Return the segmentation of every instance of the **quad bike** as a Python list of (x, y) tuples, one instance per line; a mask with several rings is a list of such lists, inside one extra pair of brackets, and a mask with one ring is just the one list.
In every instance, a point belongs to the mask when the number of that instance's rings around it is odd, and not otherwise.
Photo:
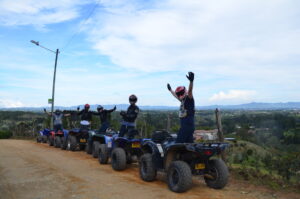
[(218, 189), (222, 189), (227, 184), (229, 175), (228, 168), (222, 159), (218, 158), (218, 155), (230, 145), (226, 143), (175, 143), (175, 138), (165, 131), (156, 131), (152, 136), (152, 140), (145, 141), (142, 146), (143, 155), (141, 157), (139, 161), (139, 169), (140, 177), (145, 181), (154, 181), (156, 178), (157, 171), (162, 171), (167, 173), (167, 181), (169, 189), (178, 193), (187, 191), (192, 186), (192, 175), (202, 175), (208, 187)]
[(66, 149), (69, 150), (73, 151), (77, 150), (78, 147), (80, 151), (81, 150), (84, 150), (88, 139), (88, 134), (90, 127), (90, 122), (84, 120), (80, 122), (80, 128), (75, 128), (69, 131), (66, 138)]
[[(93, 154), (91, 155), (95, 158), (98, 158), (99, 156), (99, 161), (101, 164), (105, 164), (108, 162), (108, 158), (109, 156), (105, 154), (110, 154), (111, 149), (112, 145), (112, 137), (115, 135), (117, 135), (117, 132), (112, 129), (109, 128), (105, 131), (107, 132), (89, 131), (89, 138), (86, 147), (86, 152), (89, 154)], [(99, 153), (101, 157), (101, 161), (99, 155)], [(101, 155), (100, 153), (101, 151)]]
[(39, 131), (39, 134), (36, 139), (37, 141), (37, 143), (47, 143), (48, 138), (50, 134), (50, 130), (46, 128), (41, 131)]
[(48, 141), (49, 146), (54, 146), (56, 148), (60, 148), (62, 143), (62, 139), (64, 136), (64, 134), (68, 131), (66, 130), (62, 129), (64, 130), (59, 130), (55, 132), (54, 130), (51, 130), (49, 134)]
[[(125, 170), (127, 165), (127, 164), (131, 164), (133, 159), (138, 159), (142, 154), (141, 145), (142, 147), (143, 142), (150, 139), (146, 139), (134, 138), (137, 134), (138, 136), (138, 131), (134, 129), (132, 129), (132, 130), (128, 132), (128, 138), (127, 136), (123, 137), (113, 137), (112, 142), (112, 150), (110, 155), (112, 168), (117, 171)], [(100, 157), (101, 155), (101, 151), (100, 151), (99, 155)]]

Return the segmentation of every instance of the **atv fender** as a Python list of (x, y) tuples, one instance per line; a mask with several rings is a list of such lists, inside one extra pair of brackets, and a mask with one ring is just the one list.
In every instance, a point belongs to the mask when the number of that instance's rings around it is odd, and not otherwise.
[(165, 155), (161, 145), (159, 144), (154, 143), (153, 141), (147, 140), (142, 144), (142, 150), (144, 154), (147, 153), (153, 154), (152, 155), (152, 159), (154, 164), (157, 169), (163, 169), (163, 165), (164, 155)]
[(180, 153), (187, 151), (191, 151), (187, 146), (186, 144), (180, 143), (176, 143), (178, 144), (173, 144), (169, 146), (166, 147), (166, 153), (164, 157), (164, 168), (167, 169), (174, 160), (177, 154)]

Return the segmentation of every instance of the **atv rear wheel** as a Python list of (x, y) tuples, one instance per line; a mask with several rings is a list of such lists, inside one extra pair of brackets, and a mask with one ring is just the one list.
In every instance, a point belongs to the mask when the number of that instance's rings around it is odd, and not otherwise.
[(153, 163), (152, 158), (152, 154), (148, 153), (141, 155), (141, 157), (139, 163), (139, 171), (141, 179), (148, 182), (154, 181), (156, 179), (157, 171), (154, 164)]
[(61, 145), (60, 146), (62, 150), (66, 150), (67, 146), (67, 142), (65, 137), (61, 137)]
[(124, 149), (119, 147), (114, 149), (113, 149), (111, 157), (111, 161), (112, 167), (114, 170), (120, 171), (125, 169), (126, 167), (126, 154)]
[(186, 191), (191, 187), (192, 183), (192, 175), (191, 170), (189, 166), (186, 162), (182, 161), (175, 161), (173, 162), (172, 162), (168, 169), (167, 173), (167, 177), (168, 185), (169, 189), (175, 192), (181, 193)]
[(75, 136), (71, 135), (68, 136), (67, 146), (68, 150), (75, 151), (77, 147), (77, 140)]
[(79, 147), (80, 150), (85, 150), (86, 145), (84, 144), (80, 144)]
[(41, 135), (40, 137), (39, 135), (36, 139), (37, 143), (41, 143), (42, 141)]
[(55, 148), (60, 148), (61, 144), (61, 138), (58, 136), (56, 136), (54, 140), (54, 144)]
[(92, 154), (94, 158), (98, 158), (99, 149), (100, 143), (98, 141), (94, 141), (93, 143), (93, 147)]
[(228, 167), (226, 165), (223, 160), (219, 159), (213, 159), (209, 161), (208, 165), (209, 169), (208, 174), (212, 176), (213, 178), (213, 179), (205, 177), (204, 178), (206, 183), (208, 187), (216, 189), (221, 189), (227, 184), (229, 175)]
[(108, 149), (106, 144), (100, 144), (99, 146), (98, 155), (98, 159), (100, 164), (107, 164), (108, 162), (109, 157), (108, 154)]
[(86, 143), (86, 148), (85, 149), (87, 154), (92, 154), (92, 144), (89, 144), (89, 142)]
[(49, 146), (53, 146), (54, 144), (54, 138), (53, 137), (49, 137), (49, 138), (48, 142)]
[(43, 135), (41, 139), (41, 140), (43, 143), (47, 143), (47, 138), (48, 140), (47, 136)]

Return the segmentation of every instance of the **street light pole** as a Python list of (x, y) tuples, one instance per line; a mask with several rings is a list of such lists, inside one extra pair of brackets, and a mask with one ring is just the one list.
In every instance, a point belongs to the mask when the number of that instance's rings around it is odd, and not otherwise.
[[(51, 109), (51, 113), (53, 113), (54, 109), (53, 111), (54, 107), (54, 102), (55, 92), (55, 88), (56, 74), (57, 62), (59, 50), (58, 48), (56, 51), (55, 63), (54, 70), (53, 80), (52, 95), (52, 102)], [(51, 127), (53, 130), (53, 121), (51, 118)]]
[[(54, 51), (43, 46), (39, 44), (39, 42), (32, 40), (31, 39), (31, 43), (32, 43), (51, 52), (56, 54), (55, 59), (54, 71), (53, 80), (52, 92), (51, 107), (51, 114), (53, 114), (54, 110), (54, 102), (55, 92), (55, 88), (56, 74), (57, 62), (59, 51), (59, 49), (56, 49), (56, 51)], [(51, 129), (53, 129), (53, 120), (51, 117)]]

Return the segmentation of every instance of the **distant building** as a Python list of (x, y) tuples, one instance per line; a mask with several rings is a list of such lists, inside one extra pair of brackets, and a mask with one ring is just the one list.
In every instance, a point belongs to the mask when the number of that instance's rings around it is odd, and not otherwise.
[(218, 138), (218, 129), (215, 129), (211, 130), (195, 130), (194, 132), (194, 136), (195, 140), (217, 140)]

